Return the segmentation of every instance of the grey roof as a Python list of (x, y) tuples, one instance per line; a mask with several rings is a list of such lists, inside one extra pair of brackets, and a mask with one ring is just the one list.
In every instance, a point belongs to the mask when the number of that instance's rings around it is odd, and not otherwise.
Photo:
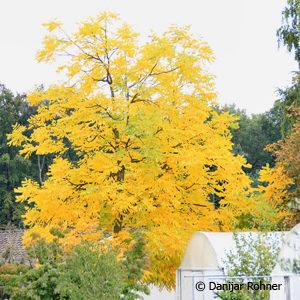
[(0, 264), (7, 263), (17, 263), (15, 264), (24, 263), (29, 265), (33, 262), (32, 261), (28, 256), (24, 248), (22, 247), (24, 246), (22, 242), (23, 238), (24, 230), (18, 229), (13, 229), (11, 230), (0, 230)]

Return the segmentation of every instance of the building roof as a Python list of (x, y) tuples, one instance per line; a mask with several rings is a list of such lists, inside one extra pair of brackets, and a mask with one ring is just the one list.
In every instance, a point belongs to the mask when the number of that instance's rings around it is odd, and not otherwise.
[[(192, 270), (209, 269), (218, 269), (224, 267), (224, 261), (229, 253), (231, 251), (235, 251), (235, 243), (233, 237), (233, 232), (203, 232), (199, 231), (194, 234), (190, 240), (188, 244), (183, 258), (179, 269), (188, 269)], [(282, 237), (286, 235), (286, 232), (270, 232), (265, 235), (277, 241), (280, 247), (282, 243)], [(239, 232), (238, 235), (246, 237), (250, 241), (257, 238), (259, 233), (257, 232)]]
[(24, 246), (22, 242), (23, 238), (24, 230), (18, 229), (15, 229), (11, 230), (0, 230), (0, 263), (20, 263), (31, 264), (31, 261), (23, 247)]

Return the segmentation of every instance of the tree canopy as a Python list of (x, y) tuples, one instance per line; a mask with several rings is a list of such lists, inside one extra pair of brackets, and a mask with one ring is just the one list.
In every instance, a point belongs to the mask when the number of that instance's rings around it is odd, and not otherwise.
[(222, 107), (221, 110), (229, 113), (239, 118), (237, 122), (238, 128), (231, 128), (233, 147), (233, 152), (237, 155), (243, 155), (251, 166), (251, 168), (245, 168), (244, 170), (250, 177), (254, 181), (254, 185), (257, 186), (258, 182), (259, 172), (266, 163), (273, 167), (275, 163), (275, 156), (264, 148), (268, 145), (274, 143), (281, 139), (281, 120), (284, 113), (281, 105), (278, 100), (269, 111), (259, 114), (253, 114), (252, 116), (248, 116), (245, 110), (241, 110), (232, 105)]
[(296, 121), (296, 116), (292, 113), (295, 108), (299, 107), (300, 103), (300, 74), (299, 76), (300, 64), (300, 4), (299, 0), (287, 0), (287, 5), (282, 13), (283, 19), (283, 23), (281, 27), (277, 30), (277, 35), (279, 44), (283, 44), (289, 52), (294, 52), (295, 61), (298, 63), (298, 68), (294, 77), (292, 86), (288, 87), (284, 89), (278, 89), (281, 100), (283, 110), (285, 113), (282, 118), (282, 132), (284, 136), (291, 134), (292, 128)]
[(282, 16), (283, 22), (282, 26), (277, 30), (278, 42), (284, 44), (287, 48), (289, 52), (294, 51), (295, 55), (295, 59), (298, 63), (300, 68), (300, 24), (299, 20), (300, 14), (300, 0), (287, 0), (287, 5), (282, 12)]

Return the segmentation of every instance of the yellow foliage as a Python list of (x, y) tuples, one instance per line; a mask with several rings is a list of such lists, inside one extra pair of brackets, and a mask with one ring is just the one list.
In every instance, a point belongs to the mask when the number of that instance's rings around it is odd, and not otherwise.
[(50, 32), (54, 30), (61, 25), (62, 25), (62, 23), (58, 21), (52, 21), (50, 22), (41, 24), (46, 27), (48, 28), (46, 29)]
[(264, 197), (269, 204), (277, 210), (276, 218), (277, 216), (277, 222), (282, 221), (286, 226), (291, 226), (294, 218), (295, 220), (293, 213), (288, 209), (287, 204), (291, 199), (291, 195), (288, 189), (290, 185), (294, 183), (292, 179), (287, 176), (283, 167), (278, 164), (274, 168), (270, 168), (269, 165), (265, 166), (260, 172), (260, 176), (259, 180), (265, 183), (265, 185), (261, 185), (258, 190)]
[(274, 168), (270, 168), (267, 164), (267, 166), (263, 168), (260, 172), (260, 181), (269, 183), (266, 187), (262, 185), (260, 186), (259, 191), (264, 194), (266, 199), (275, 207), (279, 207), (287, 200), (288, 192), (286, 188), (289, 184), (293, 184), (293, 182), (284, 172), (284, 168), (280, 166)]
[[(105, 13), (81, 23), (78, 32), (66, 36), (58, 23), (47, 23), (51, 36), (45, 37), (44, 48), (38, 54), (38, 61), (48, 61), (61, 54), (67, 54), (67, 62), (58, 70), (66, 69), (67, 82), (59, 86), (55, 85), (46, 90), (37, 90), (28, 97), (32, 105), (40, 105), (37, 115), (31, 117), (28, 127), (32, 132), (30, 138), (23, 137), (24, 127), (15, 125), (10, 144), (23, 145), (22, 153), (29, 155), (34, 152), (41, 155), (51, 154), (55, 158), (48, 174), (48, 178), (42, 186), (27, 180), (18, 191), (18, 201), (30, 201), (33, 205), (26, 211), (25, 224), (32, 228), (28, 231), (25, 241), (29, 242), (31, 232), (39, 232), (42, 237), (50, 238), (50, 228), (60, 225), (69, 231), (64, 240), (67, 247), (78, 242), (82, 236), (96, 238), (112, 235), (114, 243), (120, 244), (138, 230), (146, 237), (152, 268), (146, 277), (157, 284), (163, 284), (169, 287), (174, 285), (174, 274), (190, 236), (197, 230), (231, 230), (240, 214), (254, 209), (255, 202), (248, 197), (250, 190), (250, 181), (241, 168), (247, 165), (244, 158), (233, 154), (229, 128), (233, 125), (235, 118), (226, 113), (218, 114), (212, 108), (216, 98), (213, 77), (205, 69), (205, 64), (214, 60), (210, 47), (205, 42), (191, 34), (188, 27), (181, 28), (174, 26), (162, 35), (152, 34), (148, 43), (142, 44), (130, 26), (120, 23), (118, 17), (109, 13)], [(212, 197), (222, 199), (217, 210), (212, 202)], [(71, 159), (66, 152), (70, 147), (76, 155)]]

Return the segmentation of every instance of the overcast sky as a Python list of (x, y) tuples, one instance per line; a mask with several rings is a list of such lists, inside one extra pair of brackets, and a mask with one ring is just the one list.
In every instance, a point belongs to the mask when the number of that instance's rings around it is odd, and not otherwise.
[(35, 53), (40, 48), (45, 31), (41, 24), (54, 18), (58, 18), (65, 24), (65, 28), (70, 32), (76, 29), (76, 22), (83, 20), (104, 10), (109, 10), (120, 14), (121, 18), (135, 27), (138, 32), (146, 36), (150, 29), (161, 32), (167, 29), (169, 25), (174, 24), (191, 25), (192, 31), (202, 36), (209, 44), (213, 50), (217, 60), (211, 65), (210, 70), (216, 77), (216, 85), (219, 103), (234, 103), (240, 108), (246, 109), (248, 113), (260, 113), (269, 109), (278, 97), (276, 91), (278, 87), (283, 88), (291, 83), (292, 72), (298, 68), (291, 55), (283, 48), (278, 50), (276, 32), (277, 28), (281, 25), (281, 12), (287, 0), (146, 0), (57, 0), (46, 1), (38, 0), (13, 0), (7, 1), (1, 0), (0, 5), (0, 81), (15, 92), (28, 92), (37, 85), (54, 83), (59, 79), (54, 67), (47, 64), (35, 62)]

